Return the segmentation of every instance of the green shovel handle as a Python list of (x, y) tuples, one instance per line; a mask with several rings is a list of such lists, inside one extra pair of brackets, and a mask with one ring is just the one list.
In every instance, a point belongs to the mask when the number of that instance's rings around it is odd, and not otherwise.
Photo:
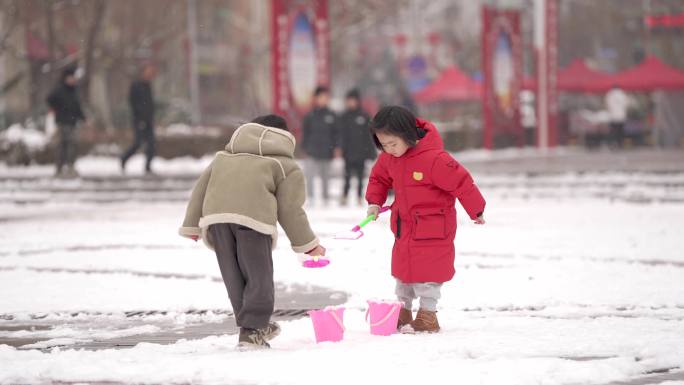
[[(374, 220), (374, 215), (370, 214), (372, 215), (369, 215), (353, 229), (351, 230), (354, 231), (358, 231), (362, 228), (369, 223)], [(384, 212), (389, 210), (391, 208), (388, 206), (384, 206), (379, 210), (378, 215)]]

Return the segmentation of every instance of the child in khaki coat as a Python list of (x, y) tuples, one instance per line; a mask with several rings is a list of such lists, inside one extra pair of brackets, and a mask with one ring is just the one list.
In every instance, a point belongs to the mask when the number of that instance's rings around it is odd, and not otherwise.
[(269, 348), (268, 342), (281, 332), (278, 324), (270, 321), (274, 306), (274, 291), (272, 250), (275, 246), (277, 235), (276, 223), (280, 223), (291, 242), (294, 251), (324, 257), (325, 251), (311, 229), (303, 208), (306, 192), (303, 173), (294, 159), (295, 139), (289, 132), (285, 120), (278, 115), (264, 115), (237, 129), (223, 152), (219, 152), (201, 176), (194, 187), (183, 224), (179, 231), (180, 235), (196, 240), (201, 238), (208, 247), (215, 250), (220, 268), (240, 331), (238, 347), (257, 348)]

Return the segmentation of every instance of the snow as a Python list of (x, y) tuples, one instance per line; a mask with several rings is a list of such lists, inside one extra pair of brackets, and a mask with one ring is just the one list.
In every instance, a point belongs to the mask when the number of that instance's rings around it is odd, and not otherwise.
[[(474, 175), (488, 200), (485, 226), (475, 226), (460, 209), (455, 279), (444, 286), (438, 314), (443, 331), (434, 335), (371, 336), (364, 320), (367, 299), (394, 299), (394, 281), (389, 272), (392, 239), (387, 215), (364, 228), (365, 236), (355, 241), (333, 240), (334, 233), (351, 228), (365, 215), (364, 207), (310, 204), (307, 209), (314, 228), (329, 251), (331, 265), (322, 269), (303, 269), (282, 231), (274, 256), (275, 278), (287, 292), (296, 285), (341, 290), (350, 293), (344, 317), (347, 330), (343, 342), (315, 344), (310, 318), (282, 322), (283, 331), (269, 351), (237, 352), (235, 335), (218, 335), (168, 344), (141, 343), (130, 349), (83, 350), (69, 345), (124, 336), (152, 334), (160, 330), (159, 316), (171, 322), (210, 323), (223, 319), (230, 308), (214, 255), (201, 245), (176, 235), (186, 204), (181, 200), (114, 200), (105, 204), (89, 200), (98, 194), (108, 199), (122, 193), (103, 185), (92, 189), (83, 180), (54, 182), (41, 179), (42, 168), (0, 169), (0, 174), (38, 178), (18, 185), (9, 178), (0, 182), (0, 197), (22, 195), (28, 187), (44, 190), (45, 203), (14, 204), (12, 199), (0, 199), (0, 315), (12, 315), (12, 320), (0, 318), (0, 327), (31, 321), (31, 315), (47, 315), (48, 329), (0, 331), (0, 337), (44, 338), (30, 349), (0, 345), (0, 383), (115, 381), (126, 383), (191, 383), (348, 384), (354, 382), (496, 384), (552, 384), (605, 383), (635, 378), (650, 370), (684, 366), (684, 250), (680, 234), (684, 224), (684, 204), (659, 198), (684, 196), (684, 174), (638, 174), (612, 173), (556, 174), (534, 179), (521, 175)], [(192, 182), (173, 181), (174, 176), (199, 172), (211, 158), (155, 162), (163, 177), (160, 190), (180, 182), (180, 195), (187, 195)], [(118, 172), (116, 159), (88, 158), (80, 167), (83, 174), (111, 176)], [(141, 316), (139, 323), (122, 328), (113, 327), (126, 311), (168, 311), (166, 315)], [(214, 311), (205, 318), (183, 319), (186, 311), (196, 309)], [(82, 312), (76, 327), (65, 322), (65, 314)], [(633, 196), (634, 192), (653, 199), (645, 202), (617, 198)], [(331, 189), (338, 192), (340, 181), (336, 180)], [(143, 191), (153, 197), (162, 192)]]
[(3, 131), (0, 131), (0, 143), (7, 143), (11, 144), (22, 143), (30, 150), (39, 150), (45, 147), (49, 141), (49, 137), (44, 133), (32, 127), (28, 127), (26, 128), (19, 124), (13, 124)]
[[(22, 351), (0, 346), (0, 361), (8, 364), (3, 378), (8, 382), (34, 382), (38, 374), (32, 370), (39, 368), (43, 376), (68, 381), (116, 381), (142, 383), (259, 383), (304, 384), (314, 383), (347, 384), (351, 381), (380, 381), (384, 383), (415, 383), (422, 380), (455, 378), (461, 383), (497, 383), (530, 384), (543, 379), (543, 383), (597, 383), (613, 381), (636, 374), (655, 363), (634, 361), (634, 355), (643, 353), (642, 344), (661, 344), (663, 356), (666, 348), (681, 355), (683, 347), (668, 338), (682, 325), (669, 325), (665, 322), (653, 323), (647, 320), (614, 319), (603, 322), (587, 319), (569, 322), (540, 319), (487, 318), (450, 315), (444, 316), (446, 330), (436, 335), (396, 335), (389, 337), (369, 336), (360, 311), (345, 317), (348, 330), (342, 343), (314, 344), (309, 319), (284, 323), (282, 336), (273, 341), (273, 350), (246, 353), (235, 351), (233, 336), (217, 336), (191, 341), (181, 341), (172, 345), (141, 344), (129, 350), (84, 351), (56, 349), (49, 353)], [(604, 357), (591, 361), (572, 360), (565, 356), (574, 351), (580, 354), (596, 354)], [(656, 326), (656, 330), (647, 337), (639, 331)], [(621, 356), (610, 355), (617, 351), (623, 352)]]
[(219, 138), (221, 134), (221, 130), (216, 127), (192, 126), (180, 123), (174, 123), (160, 129), (162, 135), (173, 136), (195, 136), (202, 135), (211, 136)]
[[(193, 174), (199, 172), (209, 165), (214, 156), (206, 156), (201, 158), (185, 157), (180, 157), (172, 159), (155, 158), (154, 163), (155, 172), (163, 176), (185, 174)], [(78, 173), (84, 177), (108, 177), (121, 175), (120, 160), (114, 157), (89, 155), (79, 158), (75, 166)], [(28, 168), (18, 167), (10, 167), (5, 164), (0, 162), (0, 175), (11, 177), (46, 177), (54, 175), (54, 165), (33, 166)], [(140, 155), (134, 155), (127, 164), (127, 171), (126, 175), (133, 176), (138, 176), (144, 174), (144, 156)]]

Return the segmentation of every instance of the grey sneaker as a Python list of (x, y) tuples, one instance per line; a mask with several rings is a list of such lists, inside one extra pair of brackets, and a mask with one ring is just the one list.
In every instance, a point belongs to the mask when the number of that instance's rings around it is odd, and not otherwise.
[(79, 175), (77, 171), (75, 169), (73, 165), (70, 165), (67, 169), (65, 173), (63, 174), (65, 178), (74, 179), (79, 177)]
[(271, 348), (264, 337), (263, 329), (255, 329), (241, 328), (240, 330), (238, 348), (241, 349), (266, 349)]
[(261, 330), (262, 331), (265, 341), (270, 341), (277, 337), (280, 333), (281, 329), (278, 323), (276, 322), (269, 322), (269, 324), (264, 328), (259, 330)]

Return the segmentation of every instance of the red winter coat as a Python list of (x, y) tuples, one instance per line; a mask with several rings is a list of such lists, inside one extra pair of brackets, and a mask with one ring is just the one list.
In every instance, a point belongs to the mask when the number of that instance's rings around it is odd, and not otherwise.
[(417, 145), (398, 158), (383, 152), (372, 169), (366, 193), (367, 203), (381, 206), (386, 202), (389, 188), (395, 191), (395, 199), (391, 207), (391, 229), (395, 236), (395, 241), (392, 254), (392, 275), (405, 283), (430, 282), (445, 282), (453, 279), (455, 254), (454, 243), (457, 224), (456, 218), (455, 201), (457, 197), (471, 219), (475, 219), (485, 209), (485, 201), (468, 171), (443, 150), (443, 143), (435, 126), (427, 121), (417, 118), (417, 126), (425, 130), (426, 134)]

